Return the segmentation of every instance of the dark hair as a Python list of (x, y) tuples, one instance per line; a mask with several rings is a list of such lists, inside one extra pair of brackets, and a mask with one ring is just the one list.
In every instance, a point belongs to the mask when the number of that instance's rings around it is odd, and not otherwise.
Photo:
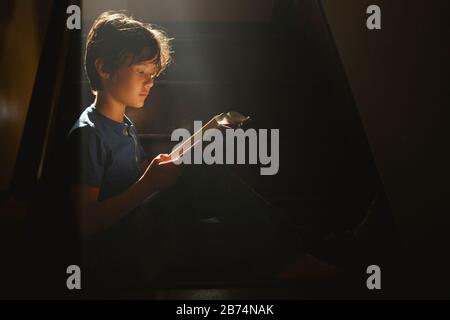
[(151, 60), (155, 62), (157, 66), (157, 76), (166, 68), (170, 61), (171, 48), (169, 42), (173, 39), (168, 38), (164, 31), (160, 30), (149, 24), (136, 20), (122, 11), (108, 11), (99, 15), (94, 22), (87, 37), (85, 56), (85, 69), (90, 82), (91, 88), (94, 91), (102, 90), (102, 85), (95, 66), (96, 59), (102, 59), (106, 70), (113, 73), (130, 58), (129, 66), (135, 63), (147, 60)]

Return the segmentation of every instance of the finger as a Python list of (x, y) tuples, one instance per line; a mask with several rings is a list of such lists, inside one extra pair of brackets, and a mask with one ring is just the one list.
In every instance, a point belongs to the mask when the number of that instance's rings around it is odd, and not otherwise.
[(168, 165), (173, 164), (171, 165), (176, 165), (175, 162), (176, 160), (168, 158), (169, 159), (160, 159), (163, 160), (158, 163), (160, 165)]
[(166, 154), (162, 154), (161, 156), (161, 160), (166, 161), (172, 158), (170, 156)]

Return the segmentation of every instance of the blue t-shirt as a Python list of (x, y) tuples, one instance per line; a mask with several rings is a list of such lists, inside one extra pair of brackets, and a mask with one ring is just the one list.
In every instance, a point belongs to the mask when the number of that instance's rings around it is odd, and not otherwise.
[(69, 167), (71, 179), (71, 183), (85, 184), (100, 188), (99, 201), (115, 196), (124, 191), (137, 181), (143, 173), (142, 163), (147, 157), (145, 152), (137, 137), (137, 132), (131, 120), (125, 114), (124, 123), (120, 123), (104, 116), (96, 110), (95, 105), (93, 104), (83, 112), (70, 131), (68, 137), (70, 163)]

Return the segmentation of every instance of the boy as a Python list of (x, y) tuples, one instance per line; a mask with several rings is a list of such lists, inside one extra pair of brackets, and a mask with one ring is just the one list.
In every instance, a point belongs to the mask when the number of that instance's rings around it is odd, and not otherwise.
[[(95, 97), (95, 102), (84, 111), (69, 132), (69, 141), (72, 163), (69, 167), (71, 185), (70, 191), (75, 217), (86, 244), (82, 249), (88, 268), (94, 264), (96, 269), (105, 268), (101, 265), (115, 264), (108, 269), (125, 273), (138, 266), (129, 261), (127, 266), (122, 265), (126, 259), (135, 260), (133, 249), (139, 241), (133, 232), (120, 231), (126, 239), (118, 240), (117, 230), (124, 229), (128, 215), (148, 197), (157, 191), (164, 189), (174, 184), (181, 172), (181, 167), (170, 162), (167, 155), (161, 154), (149, 162), (142, 147), (137, 140), (136, 131), (132, 122), (125, 114), (125, 107), (141, 108), (150, 92), (156, 77), (170, 64), (170, 49), (169, 40), (163, 32), (147, 24), (134, 20), (123, 13), (110, 11), (102, 14), (95, 20), (87, 38), (85, 57), (85, 70)], [(100, 243), (108, 243), (112, 251), (105, 250), (106, 246)], [(110, 256), (117, 256), (117, 261), (111, 262)], [(116, 247), (119, 242), (123, 252)], [(122, 255), (131, 252), (129, 257)]]
[[(142, 147), (138, 142), (134, 125), (125, 114), (125, 107), (141, 108), (150, 92), (156, 78), (170, 63), (170, 41), (163, 32), (130, 17), (123, 13), (110, 11), (102, 14), (95, 20), (87, 38), (85, 58), (85, 66), (92, 90), (96, 97), (94, 103), (85, 110), (70, 131), (69, 136), (73, 162), (70, 168), (72, 202), (77, 222), (87, 244), (82, 250), (89, 273), (97, 284), (104, 287), (110, 278), (115, 280), (115, 286), (136, 286), (151, 280), (169, 264), (197, 260), (190, 255), (195, 251), (200, 259), (200, 243), (194, 240), (199, 230), (194, 220), (217, 215), (233, 229), (216, 229), (227, 238), (217, 240), (217, 245), (235, 241), (236, 247), (226, 246), (218, 254), (227, 262), (237, 258), (236, 265), (243, 259), (252, 260), (256, 255), (261, 259), (277, 260), (282, 258), (276, 242), (283, 231), (276, 230), (269, 218), (269, 206), (230, 175), (225, 180), (217, 169), (187, 168), (177, 185), (170, 189), (181, 175), (182, 167), (171, 162), (167, 154), (161, 154), (148, 163)], [(241, 197), (242, 202), (238, 202), (240, 212), (234, 216), (236, 205), (222, 202), (219, 207), (214, 203), (204, 204), (205, 200), (201, 195), (205, 193)], [(247, 249), (241, 257), (234, 251), (238, 247)], [(215, 177), (216, 184), (208, 188), (206, 183)], [(195, 187), (188, 184), (195, 179), (199, 182)], [(183, 211), (189, 206), (193, 217)], [(278, 244), (285, 250), (287, 240)], [(161, 194), (156, 191), (168, 189)], [(260, 228), (253, 227), (259, 223)]]
[(81, 137), (81, 172), (72, 191), (78, 205), (77, 212), (82, 233), (91, 234), (110, 227), (154, 192), (172, 185), (180, 173), (181, 168), (168, 161), (167, 155), (160, 155), (154, 159), (148, 167), (144, 151), (138, 142), (133, 124), (125, 114), (125, 107), (141, 108), (150, 92), (156, 78), (166, 67), (170, 61), (170, 52), (169, 39), (160, 31), (128, 17), (124, 13), (105, 12), (96, 19), (88, 35), (85, 58), (85, 68), (93, 91), (96, 97), (94, 103), (84, 111), (69, 133), (69, 137), (77, 135)]

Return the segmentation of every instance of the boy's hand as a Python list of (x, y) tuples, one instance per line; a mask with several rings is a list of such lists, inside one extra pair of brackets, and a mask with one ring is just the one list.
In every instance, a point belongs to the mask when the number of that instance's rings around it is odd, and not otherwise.
[(161, 190), (169, 187), (175, 184), (176, 181), (181, 174), (183, 169), (181, 164), (179, 165), (175, 165), (168, 154), (160, 154), (153, 159), (143, 175), (142, 179), (144, 183), (148, 185), (150, 189)]

